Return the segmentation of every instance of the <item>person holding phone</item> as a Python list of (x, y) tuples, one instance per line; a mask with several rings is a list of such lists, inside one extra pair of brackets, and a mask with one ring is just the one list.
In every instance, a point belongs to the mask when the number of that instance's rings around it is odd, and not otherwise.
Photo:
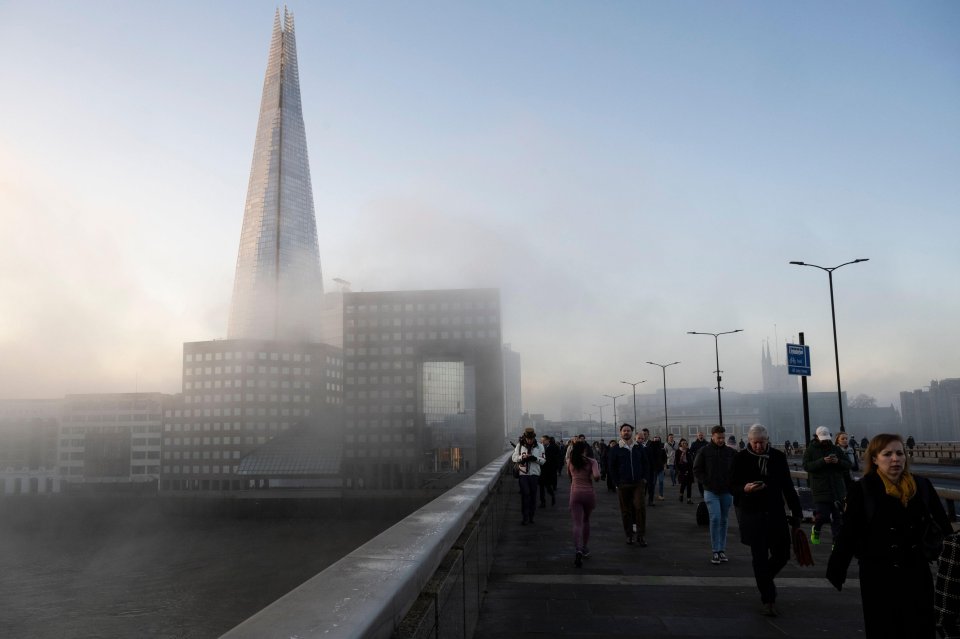
[(821, 426), (816, 429), (816, 437), (807, 448), (803, 457), (803, 468), (808, 472), (808, 479), (814, 503), (814, 523), (810, 539), (812, 544), (820, 544), (822, 527), (826, 522), (830, 522), (832, 539), (835, 543), (841, 529), (841, 512), (847, 492), (845, 478), (852, 466), (848, 457), (833, 441), (832, 435), (827, 427)]
[[(748, 445), (735, 455), (731, 476), (731, 487), (740, 529), (741, 541), (751, 549), (753, 571), (762, 602), (761, 613), (767, 616), (778, 616), (780, 611), (775, 606), (777, 595), (774, 579), (790, 558), (790, 527), (799, 527), (802, 517), (802, 509), (798, 495), (792, 483), (786, 454), (770, 446), (767, 428), (760, 424), (754, 424), (748, 431)], [(790, 518), (785, 514), (784, 501), (791, 511)]]

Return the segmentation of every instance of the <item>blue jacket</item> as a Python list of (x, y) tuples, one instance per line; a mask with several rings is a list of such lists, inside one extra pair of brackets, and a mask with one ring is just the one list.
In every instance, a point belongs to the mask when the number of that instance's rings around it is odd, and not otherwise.
[(637, 484), (648, 478), (650, 471), (650, 464), (645, 450), (641, 445), (634, 442), (632, 449), (620, 444), (611, 451), (611, 467), (610, 472), (616, 485), (625, 484)]

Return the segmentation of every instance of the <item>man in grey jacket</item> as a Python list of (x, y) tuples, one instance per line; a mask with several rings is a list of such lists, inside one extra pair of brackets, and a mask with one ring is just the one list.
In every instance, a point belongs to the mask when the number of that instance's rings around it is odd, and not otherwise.
[(711, 563), (715, 565), (728, 561), (725, 552), (729, 511), (733, 501), (730, 486), (735, 451), (726, 445), (724, 428), (718, 425), (711, 429), (711, 441), (699, 451), (694, 460), (693, 467), (694, 476), (704, 487), (704, 497), (710, 516), (709, 522), (712, 550)]

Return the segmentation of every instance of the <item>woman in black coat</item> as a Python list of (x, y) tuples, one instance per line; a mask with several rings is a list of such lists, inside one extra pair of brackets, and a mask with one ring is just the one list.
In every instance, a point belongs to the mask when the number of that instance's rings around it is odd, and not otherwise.
[(842, 587), (852, 556), (859, 558), (859, 575), (866, 637), (935, 637), (934, 593), (929, 564), (921, 541), (929, 521), (946, 535), (952, 528), (941, 502), (929, 480), (910, 475), (902, 438), (898, 435), (882, 434), (871, 439), (864, 456), (865, 472), (849, 493), (841, 530), (828, 564), (827, 577), (838, 590)]

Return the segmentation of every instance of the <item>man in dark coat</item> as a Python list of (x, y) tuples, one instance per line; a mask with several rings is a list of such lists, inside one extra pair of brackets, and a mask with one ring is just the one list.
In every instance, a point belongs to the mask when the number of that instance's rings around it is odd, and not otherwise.
[(545, 499), (547, 493), (551, 498), (551, 505), (556, 505), (555, 496), (558, 475), (557, 470), (563, 461), (563, 455), (559, 447), (555, 442), (554, 438), (545, 435), (540, 439), (545, 450), (545, 457), (546, 461), (542, 469), (541, 478), (539, 484), (539, 489), (540, 507), (546, 507)]
[[(792, 482), (785, 454), (770, 446), (767, 429), (762, 424), (755, 424), (749, 428), (747, 447), (735, 455), (731, 479), (731, 491), (734, 496), (742, 543), (751, 547), (753, 573), (761, 596), (762, 614), (775, 617), (780, 613), (775, 605), (777, 594), (774, 579), (790, 558), (790, 526), (798, 526), (803, 517), (800, 501)], [(784, 509), (784, 500), (792, 513), (789, 522)]]
[[(689, 448), (691, 456), (691, 460), (694, 460), (699, 451), (709, 443), (705, 440), (703, 432), (698, 432), (695, 440), (691, 443)], [(698, 480), (697, 482), (699, 491), (702, 499), (704, 495), (704, 485)]]
[(811, 533), (811, 544), (820, 544), (822, 526), (829, 521), (831, 525), (832, 540), (835, 542), (839, 534), (841, 525), (841, 510), (846, 494), (846, 484), (844, 480), (852, 465), (846, 454), (833, 442), (833, 438), (828, 428), (821, 426), (816, 429), (816, 437), (805, 450), (803, 458), (803, 468), (808, 472), (808, 479), (814, 503), (815, 521)]
[(628, 544), (638, 543), (642, 547), (648, 546), (645, 540), (646, 506), (644, 495), (649, 471), (647, 457), (641, 444), (633, 440), (633, 427), (625, 422), (620, 429), (620, 440), (611, 453), (611, 465), (610, 472), (613, 476), (617, 489), (623, 525)]
[(729, 561), (725, 553), (729, 512), (733, 499), (730, 489), (730, 483), (733, 459), (736, 453), (725, 441), (725, 429), (718, 424), (711, 429), (711, 441), (697, 453), (693, 463), (693, 471), (697, 481), (703, 485), (705, 490), (704, 497), (710, 517), (709, 523), (712, 551), (711, 563), (715, 565)]

